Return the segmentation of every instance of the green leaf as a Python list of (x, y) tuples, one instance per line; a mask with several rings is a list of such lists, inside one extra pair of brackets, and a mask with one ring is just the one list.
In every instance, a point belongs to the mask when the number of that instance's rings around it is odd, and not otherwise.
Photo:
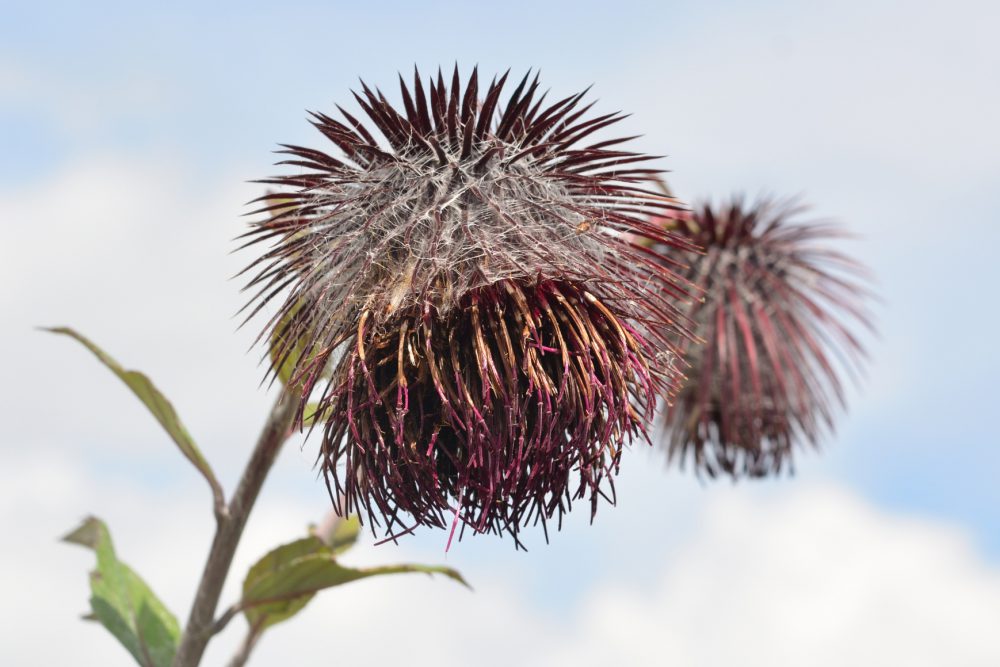
[(297, 304), (285, 319), (281, 320), (272, 333), (270, 344), (270, 353), (272, 364), (277, 370), (277, 374), (282, 383), (286, 385), (291, 381), (297, 364), (305, 350), (308, 341), (301, 337), (289, 342), (285, 342), (286, 331), (290, 320), (298, 310)]
[[(301, 302), (296, 304), (278, 324), (271, 335), (270, 346), (270, 352), (272, 367), (276, 368), (278, 377), (284, 385), (288, 385), (291, 380), (298, 362), (308, 345), (308, 341), (303, 336), (293, 341), (284, 341), (291, 321), (299, 310)], [(267, 190), (268, 206), (288, 205), (270, 209), (269, 216), (272, 220), (298, 207), (297, 199), (292, 198), (278, 198), (273, 190)], [(307, 405), (307, 420), (310, 412)]]
[(324, 421), (327, 415), (330, 411), (329, 409), (323, 412), (320, 412), (318, 402), (311, 402), (306, 404), (303, 413), (303, 425), (306, 427), (310, 427), (315, 423)]
[(249, 570), (243, 585), (243, 599), (241, 607), (249, 601), (256, 601), (259, 605), (254, 609), (244, 608), (244, 613), (251, 627), (262, 629), (286, 620), (305, 607), (312, 598), (315, 592), (304, 594), (263, 604), (259, 595), (267, 592), (275, 579), (280, 579), (288, 570), (291, 563), (327, 548), (319, 538), (312, 536), (279, 547), (268, 553)]
[(356, 542), (360, 533), (360, 521), (356, 515), (351, 515), (336, 522), (331, 536), (326, 542), (334, 555), (339, 555), (351, 548)]
[(468, 587), (467, 581), (456, 571), (448, 567), (410, 564), (364, 568), (345, 567), (336, 562), (335, 547), (329, 546), (315, 535), (280, 546), (268, 553), (249, 570), (243, 586), (243, 596), (240, 605), (251, 627), (260, 630), (288, 619), (306, 606), (316, 593), (322, 590), (372, 576), (418, 572), (444, 575)]
[(336, 555), (340, 555), (350, 549), (356, 542), (360, 533), (360, 521), (356, 515), (351, 515), (345, 518), (339, 517), (331, 510), (326, 519), (319, 525), (310, 525), (309, 534), (318, 538)]
[(50, 332), (69, 336), (82, 344), (94, 354), (103, 364), (120, 378), (146, 406), (179, 448), (184, 456), (198, 469), (209, 483), (217, 502), (222, 501), (222, 490), (211, 468), (181, 421), (172, 405), (155, 386), (147, 376), (137, 371), (125, 369), (99, 347), (73, 329), (64, 327), (43, 329)]
[[(295, 318), (304, 302), (300, 300), (290, 308), (284, 317), (280, 319), (274, 328), (269, 341), (269, 351), (272, 367), (276, 369), (277, 375), (283, 384), (289, 385), (292, 381), (296, 371), (315, 358), (320, 351), (315, 347), (314, 337), (309, 330), (303, 331), (295, 322)], [(320, 370), (319, 377), (330, 378), (330, 368), (329, 364)], [(311, 413), (315, 417), (315, 405), (308, 405), (305, 414), (307, 418)], [(310, 358), (301, 361), (308, 350)]]
[(80, 545), (95, 550), (97, 557), (97, 567), (90, 575), (92, 616), (106, 627), (143, 667), (169, 667), (174, 658), (181, 631), (176, 619), (138, 575), (116, 557), (109, 532), (104, 522), (94, 517), (89, 517), (75, 530), (64, 537), (63, 541)]

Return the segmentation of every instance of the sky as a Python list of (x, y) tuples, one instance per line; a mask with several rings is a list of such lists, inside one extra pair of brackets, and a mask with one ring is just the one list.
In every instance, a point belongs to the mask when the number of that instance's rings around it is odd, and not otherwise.
[[(466, 539), (444, 554), (445, 533), (426, 530), (396, 545), (373, 546), (370, 535), (346, 558), (353, 563), (443, 562), (462, 571), (475, 591), (419, 576), (358, 582), (321, 595), (298, 618), (268, 633), (255, 652), (256, 664), (574, 665), (884, 665), (1000, 665), (1000, 442), (992, 420), (1000, 358), (995, 348), (1000, 200), (999, 8), (993, 2), (868, 2), (836, 3), (420, 3), (212, 3), (4, 3), (0, 40), (0, 348), (7, 351), (0, 437), (0, 582), (4, 595), (0, 664), (129, 664), (130, 658), (101, 628), (83, 622), (92, 554), (56, 541), (89, 513), (107, 520), (119, 552), (184, 620), (212, 533), (208, 491), (139, 403), (79, 345), (36, 331), (42, 325), (72, 325), (128, 366), (148, 373), (173, 403), (228, 490), (233, 487), (270, 403), (252, 327), (238, 330), (234, 314), (245, 299), (232, 277), (248, 260), (231, 242), (246, 226), (244, 203), (261, 192), (249, 180), (274, 174), (277, 142), (324, 146), (304, 112), (348, 104), (359, 76), (395, 97), (396, 73), (478, 65), (481, 73), (539, 68), (543, 82), (562, 97), (592, 84), (595, 113), (625, 110), (618, 134), (641, 134), (634, 147), (661, 156), (673, 189), (688, 201), (740, 192), (803, 196), (818, 217), (837, 219), (858, 236), (840, 247), (869, 265), (877, 279), (879, 336), (868, 340), (873, 362), (822, 452), (802, 451), (791, 478), (749, 483), (705, 482), (665, 465), (662, 452), (635, 446), (624, 456), (616, 508), (602, 506), (592, 526), (580, 512), (546, 545), (540, 531), (529, 532), (527, 554), (493, 536)], [(314, 464), (316, 440), (286, 445), (254, 513), (222, 600), (233, 602), (245, 568), (276, 543), (297, 538), (330, 507)], [(236, 621), (209, 648), (205, 665), (223, 665), (242, 636)]]

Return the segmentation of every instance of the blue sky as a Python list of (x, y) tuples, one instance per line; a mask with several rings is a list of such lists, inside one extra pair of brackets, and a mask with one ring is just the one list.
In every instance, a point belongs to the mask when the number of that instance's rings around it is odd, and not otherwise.
[[(487, 580), (516, 577), (524, 608), (544, 615), (584, 608), (602, 587), (643, 587), (660, 561), (682, 554), (711, 525), (713, 507), (761, 509), (744, 517), (748, 525), (821, 488), (876, 515), (961, 534), (992, 579), (1000, 560), (1000, 442), (992, 419), (1000, 357), (995, 348), (998, 227), (1000, 159), (998, 10), (989, 2), (940, 5), (894, 2), (823, 3), (592, 3), (344, 3), (228, 4), (54, 3), (8, 6), (0, 33), (0, 209), (5, 230), (15, 241), (0, 249), (5, 348), (18, 350), (3, 398), (15, 417), (1, 446), (14, 472), (57, 458), (78, 494), (38, 519), (54, 535), (83, 512), (103, 513), (127, 526), (144, 524), (118, 506), (145, 493), (160, 501), (203, 493), (139, 408), (80, 351), (31, 331), (38, 324), (71, 323), (128, 363), (148, 371), (171, 396), (230, 487), (267, 399), (256, 386), (259, 373), (246, 331), (233, 334), (238, 285), (226, 280), (244, 260), (226, 255), (241, 226), (241, 204), (255, 194), (245, 181), (274, 173), (272, 150), (278, 142), (322, 145), (303, 112), (347, 102), (359, 76), (396, 96), (396, 72), (478, 64), (482, 73), (539, 68), (556, 95), (592, 85), (598, 110), (632, 112), (619, 132), (644, 135), (634, 146), (667, 157), (661, 162), (681, 197), (727, 196), (731, 191), (802, 194), (819, 216), (837, 218), (860, 237), (844, 247), (872, 266), (882, 298), (870, 372), (821, 457), (805, 452), (793, 479), (747, 485), (701, 484), (664, 467), (656, 452), (635, 451), (624, 465), (619, 508), (603, 508), (592, 528), (579, 516), (545, 548), (540, 535), (527, 556), (489, 538), (464, 541), (448, 561)], [(277, 504), (314, 520), (324, 509), (325, 494), (312, 469), (312, 442), (286, 452), (268, 488)], [(440, 561), (440, 534), (424, 534), (402, 547), (402, 553)], [(84, 569), (80, 558), (51, 556), (60, 567)], [(370, 558), (394, 561), (395, 554), (382, 547)], [(176, 608), (187, 604), (180, 574)], [(11, 502), (33, 503), (28, 491)], [(88, 499), (106, 506), (76, 506)]]

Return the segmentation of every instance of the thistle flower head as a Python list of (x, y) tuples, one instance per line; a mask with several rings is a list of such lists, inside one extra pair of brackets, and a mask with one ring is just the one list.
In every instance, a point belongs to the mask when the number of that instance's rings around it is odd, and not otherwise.
[(835, 408), (845, 402), (840, 373), (860, 371), (866, 355), (851, 325), (871, 326), (866, 308), (865, 269), (827, 244), (842, 234), (835, 225), (797, 222), (802, 206), (765, 199), (749, 205), (737, 196), (718, 208), (706, 203), (696, 207), (692, 215), (671, 223), (705, 250), (703, 254), (690, 254), (689, 278), (704, 289), (704, 299), (693, 304), (688, 315), (704, 345), (681, 341), (690, 380), (664, 413), (670, 458), (692, 459), (696, 468), (714, 477), (720, 473), (757, 477), (779, 473), (791, 460), (795, 443), (817, 444), (823, 431), (832, 428)]
[(622, 447), (643, 430), (659, 396), (677, 389), (673, 347), (680, 317), (673, 303), (685, 290), (667, 258), (648, 247), (688, 247), (686, 242), (650, 222), (650, 214), (669, 216), (680, 205), (647, 187), (657, 171), (638, 165), (651, 157), (621, 149), (622, 138), (583, 144), (587, 138), (623, 117), (616, 113), (591, 117), (580, 93), (550, 104), (527, 75), (503, 102), (506, 73), (481, 90), (476, 70), (463, 87), (456, 68), (449, 85), (440, 73), (425, 85), (416, 71), (411, 88), (400, 78), (401, 110), (363, 83), (355, 97), (371, 128), (341, 108), (342, 121), (314, 112), (312, 124), (340, 150), (337, 155), (298, 146), (283, 146), (300, 172), (263, 181), (279, 188), (262, 199), (268, 218), (253, 225), (250, 243), (269, 242), (271, 247), (253, 264), (251, 315), (273, 300), (281, 303), (266, 329), (278, 343), (275, 366), (291, 361), (293, 381), (307, 396), (317, 387), (324, 421), (320, 460), (332, 492), (343, 495), (346, 510), (357, 509), (391, 535), (420, 524), (514, 534), (529, 521), (560, 517), (574, 499), (586, 497), (594, 509), (618, 464)]

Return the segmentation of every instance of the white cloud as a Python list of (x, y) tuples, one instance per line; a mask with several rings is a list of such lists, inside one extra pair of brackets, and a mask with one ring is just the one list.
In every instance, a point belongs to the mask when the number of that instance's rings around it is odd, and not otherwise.
[(177, 164), (158, 160), (125, 160), (113, 157), (93, 157), (85, 163), (70, 165), (29, 188), (0, 191), (0, 214), (6, 241), (0, 245), (0, 306), (5, 311), (2, 348), (18, 352), (8, 358), (9, 381), (0, 386), (0, 399), (16, 418), (11, 421), (4, 447), (42, 442), (47, 448), (64, 442), (113, 444), (128, 457), (168, 451), (145, 443), (162, 439), (143, 410), (121, 384), (75, 343), (35, 331), (36, 326), (71, 325), (88, 336), (127, 366), (147, 372), (175, 404), (190, 429), (214, 449), (217, 456), (239, 458), (260, 423), (268, 398), (256, 388), (263, 375), (256, 352), (246, 354), (255, 334), (252, 326), (238, 332), (234, 314), (242, 304), (238, 281), (229, 280), (249, 258), (227, 254), (236, 246), (231, 239), (243, 231), (243, 204), (256, 192), (237, 176), (220, 177), (221, 188), (202, 187)]
[(707, 508), (699, 531), (659, 574), (657, 583), (644, 590), (600, 589), (591, 596), (576, 623), (576, 640), (553, 652), (552, 664), (601, 664), (603, 659), (620, 664), (759, 665), (989, 665), (1000, 661), (1000, 640), (994, 632), (1000, 620), (1000, 572), (981, 563), (963, 534), (928, 521), (902, 518), (879, 512), (845, 491), (833, 488), (801, 489), (787, 497), (749, 503), (737, 497), (721, 499)]
[[(466, 571), (476, 589), (471, 593), (447, 581), (414, 576), (368, 580), (322, 594), (301, 616), (272, 630), (257, 647), (256, 664), (438, 665), (769, 665), (993, 665), (1000, 661), (1000, 571), (983, 563), (963, 533), (938, 523), (883, 513), (840, 488), (811, 486), (780, 497), (761, 498), (732, 489), (684, 509), (697, 516), (697, 528), (675, 551), (639, 533), (617, 546), (618, 568), (634, 568), (632, 552), (657, 549), (660, 562), (641, 574), (645, 585), (616, 582), (613, 572), (591, 571), (578, 581), (585, 592), (577, 609), (560, 615), (534, 605), (530, 579), (503, 577), (504, 567), (463, 565), (460, 551), (449, 562)], [(5, 595), (0, 624), (18, 628), (0, 645), (0, 664), (77, 664), (128, 665), (129, 657), (98, 627), (76, 618), (86, 605), (85, 571), (93, 565), (91, 554), (53, 541), (89, 509), (101, 508), (113, 529), (119, 554), (137, 568), (175, 610), (185, 610), (209, 538), (209, 522), (204, 495), (187, 488), (153, 491), (137, 483), (100, 484), (75, 460), (52, 461), (44, 452), (15, 457), (0, 472), (0, 519), (8, 545), (0, 554), (0, 577)], [(266, 495), (239, 555), (224, 600), (234, 600), (240, 572), (277, 540), (295, 538), (311, 508), (280, 493)], [(354, 562), (441, 561), (444, 556), (403, 545), (402, 549), (359, 547)], [(223, 664), (244, 628), (237, 619), (210, 649), (206, 665)]]
[[(813, 3), (745, 4), (714, 13), (685, 37), (661, 43), (647, 56), (655, 66), (637, 70), (613, 84), (633, 93), (638, 109), (658, 109), (657, 130), (649, 135), (669, 151), (678, 186), (695, 188), (698, 194), (718, 191), (718, 183), (737, 188), (786, 187), (793, 193), (805, 187), (812, 193), (823, 187), (839, 197), (874, 192), (884, 198), (886, 187), (908, 193), (914, 207), (933, 205), (948, 188), (985, 187), (989, 170), (996, 170), (1000, 139), (994, 121), (1000, 111), (1000, 91), (987, 83), (1000, 65), (1000, 53), (992, 32), (1000, 17), (996, 3), (979, 0), (960, 0), (943, 9), (933, 3), (863, 2), (839, 3), (835, 13)], [(912, 219), (901, 216), (898, 229), (911, 229)], [(899, 215), (898, 207), (885, 212)]]

